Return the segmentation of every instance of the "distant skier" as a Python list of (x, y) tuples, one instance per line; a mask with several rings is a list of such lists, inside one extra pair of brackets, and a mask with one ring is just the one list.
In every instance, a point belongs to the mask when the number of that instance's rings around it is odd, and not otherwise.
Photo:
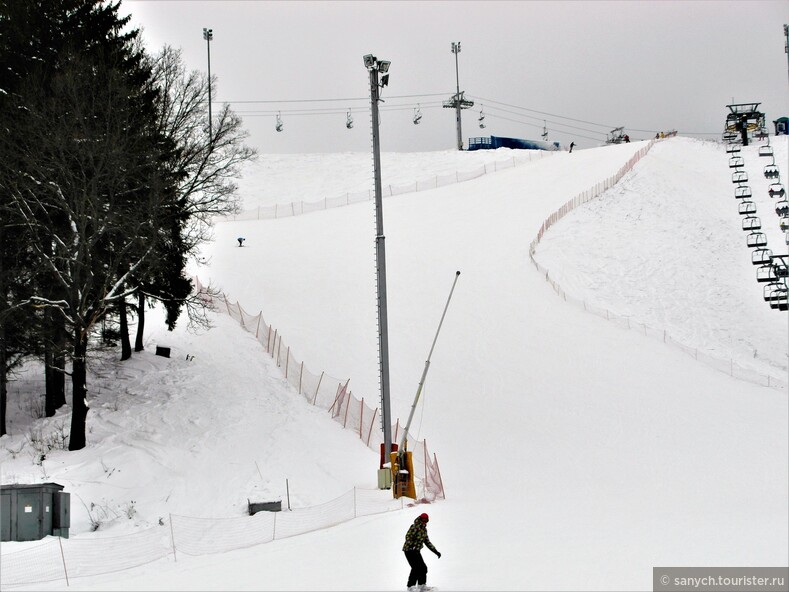
[(625, 143), (629, 143), (630, 142), (630, 138), (629, 135), (625, 135), (624, 138)]
[(429, 540), (426, 526), (429, 519), (428, 514), (423, 513), (416, 518), (406, 534), (403, 549), (406, 558), (411, 568), (407, 584), (408, 592), (421, 592), (432, 589), (426, 586), (427, 568), (421, 554), (421, 549), (423, 544), (440, 558), (441, 554), (436, 549)]
[(237, 238), (238, 244), (238, 246), (241, 247), (243, 246), (243, 241), (244, 243), (245, 239), (246, 238), (240, 237)]
[(573, 149), (575, 145), (574, 142), (570, 142), (572, 143), (569, 146), (569, 153), (572, 153)]

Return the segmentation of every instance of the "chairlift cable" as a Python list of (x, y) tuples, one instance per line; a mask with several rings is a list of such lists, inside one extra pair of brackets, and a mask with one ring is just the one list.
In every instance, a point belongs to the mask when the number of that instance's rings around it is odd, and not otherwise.
[[(367, 97), (339, 98), (311, 99), (297, 99), (275, 100), (223, 100), (222, 103), (241, 104), (245, 104), (262, 103), (266, 104), (273, 103), (304, 103), (335, 102), (358, 101), (370, 101), (369, 96)], [(400, 99), (426, 97), (443, 97), (447, 93), (434, 93), (430, 94), (398, 95), (387, 97), (390, 99)]]
[(474, 98), (480, 101), (484, 101), (486, 103), (492, 103), (532, 112), (568, 120), (603, 127), (610, 129), (616, 126), (597, 123), (568, 117), (536, 110), (489, 99), (476, 96), (470, 96), (470, 98)]

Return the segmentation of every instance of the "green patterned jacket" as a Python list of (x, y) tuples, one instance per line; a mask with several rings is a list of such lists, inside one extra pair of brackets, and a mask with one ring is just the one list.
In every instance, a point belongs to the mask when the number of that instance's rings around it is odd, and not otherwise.
[(403, 551), (420, 551), (423, 545), (424, 545), (434, 553), (438, 553), (438, 552), (429, 540), (426, 525), (420, 518), (416, 518), (414, 522), (406, 533)]

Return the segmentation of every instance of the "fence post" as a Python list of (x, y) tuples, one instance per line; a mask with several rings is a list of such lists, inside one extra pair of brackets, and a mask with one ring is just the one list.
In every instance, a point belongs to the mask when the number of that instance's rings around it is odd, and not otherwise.
[[(370, 427), (368, 431), (368, 435), (366, 444), (369, 449), (372, 429), (375, 422), (375, 420), (378, 410), (377, 406), (374, 411), (374, 414), (371, 420)], [(769, 380), (769, 375), (768, 378)]]
[(259, 331), (260, 323), (262, 319), (262, 310), (259, 314), (258, 319), (258, 323), (257, 323), (255, 335), (256, 339), (259, 337)]
[(58, 540), (60, 548), (61, 555), (67, 587), (69, 586), (69, 582), (68, 578), (67, 569), (65, 558), (62, 546), (62, 538), (58, 536)]
[(279, 330), (275, 330), (274, 334), (274, 338), (273, 345), (270, 349), (269, 353), (270, 353), (273, 359), (274, 356), (273, 348), (275, 348), (277, 343), (277, 331)]
[(322, 371), (316, 388), (315, 393), (312, 404), (315, 405), (319, 390), (324, 374), (324, 372)]
[(287, 348), (286, 355), (285, 374), (285, 378), (287, 382), (288, 376), (289, 356), (289, 346)]
[(441, 476), (439, 464), (438, 464), (436, 455), (434, 452), (434, 462), (439, 479), (439, 481), (441, 488), (442, 495), (444, 500), (446, 500), (445, 490), (444, 488), (443, 481)]
[(362, 397), (360, 404), (360, 417), (359, 436), (361, 440), (362, 438), (363, 416), (364, 402), (364, 398)]
[(302, 387), (303, 369), (304, 363), (302, 360), (300, 367), (299, 385), (298, 390), (299, 394), (303, 394), (302, 391)]
[(169, 517), (170, 525), (171, 537), (174, 559), (177, 563), (176, 548), (174, 537), (174, 531), (172, 518), (172, 514), (170, 512)]
[[(427, 446), (427, 442), (425, 438), (423, 441), (424, 464), (425, 470), (425, 475), (424, 479), (426, 484), (429, 483), (428, 478), (428, 461)], [(427, 484), (424, 488), (427, 489)]]
[(343, 428), (347, 428), (347, 420), (350, 407), (350, 404), (351, 392), (347, 392), (347, 398), (345, 415), (344, 417)]

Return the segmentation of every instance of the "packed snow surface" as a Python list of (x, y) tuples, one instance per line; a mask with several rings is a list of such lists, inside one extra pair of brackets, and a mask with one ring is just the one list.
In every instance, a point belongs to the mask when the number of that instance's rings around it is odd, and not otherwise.
[[(442, 590), (651, 590), (653, 565), (742, 566), (785, 565), (789, 551), (787, 391), (730, 376), (663, 342), (589, 312), (561, 298), (530, 260), (529, 246), (546, 218), (568, 200), (615, 173), (645, 142), (558, 153), (468, 181), (384, 199), (392, 417), (407, 418), (456, 270), (461, 273), (433, 354), (413, 426), (439, 460), (447, 500), (354, 520), (304, 535), (221, 554), (166, 559), (118, 573), (71, 580), (69, 590), (404, 590), (408, 568), (400, 549), (406, 529), (422, 510), (430, 514), (429, 534), (443, 558), (426, 553), (430, 583)], [(88, 446), (80, 452), (52, 451), (36, 465), (29, 436), (68, 426), (68, 410), (34, 422), (20, 397), (8, 401), (13, 421), (0, 449), (3, 483), (58, 482), (72, 493), (72, 539), (127, 535), (173, 514), (210, 517), (242, 516), (249, 498), (285, 498), (286, 478), (293, 507), (322, 504), (355, 487), (375, 489), (378, 455), (290, 389), (257, 340), (220, 312), (209, 331), (187, 332), (185, 319), (171, 334), (149, 318), (144, 352), (121, 364), (113, 351), (94, 361)], [(545, 234), (533, 257), (572, 298), (666, 333), (685, 347), (787, 382), (787, 314), (767, 307), (745, 242), (725, 149), (716, 143), (676, 138), (659, 142), (613, 189), (564, 217)], [(366, 202), (282, 219), (218, 223), (194, 273), (278, 329), (312, 371), (349, 379), (354, 394), (374, 402), (379, 394), (373, 202)], [(369, 154), (262, 155), (240, 183), (245, 208), (313, 199), (371, 187), (372, 163)], [(401, 183), (512, 158), (511, 150), (469, 153), (384, 154), (382, 178)], [(750, 147), (743, 153), (760, 216), (775, 254), (787, 252), (759, 168), (765, 164)], [(777, 163), (786, 179), (787, 138), (774, 139)], [(91, 532), (91, 505), (105, 513), (99, 531)], [(3, 543), (2, 555), (26, 549), (34, 543)], [(26, 589), (67, 589), (61, 581), (32, 585)], [(173, 348), (169, 360), (152, 354), (156, 344)]]

